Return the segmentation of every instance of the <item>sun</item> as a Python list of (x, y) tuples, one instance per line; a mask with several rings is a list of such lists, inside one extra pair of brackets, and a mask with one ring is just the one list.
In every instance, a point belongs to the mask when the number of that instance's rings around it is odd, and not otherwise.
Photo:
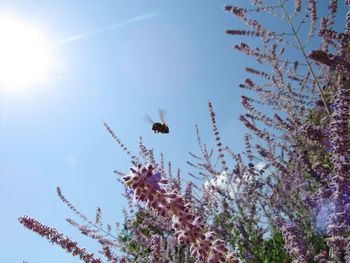
[(0, 88), (11, 88), (26, 87), (44, 80), (48, 77), (52, 64), (52, 57), (50, 47), (43, 34), (28, 24), (23, 22), (20, 20), (13, 17), (0, 15)]

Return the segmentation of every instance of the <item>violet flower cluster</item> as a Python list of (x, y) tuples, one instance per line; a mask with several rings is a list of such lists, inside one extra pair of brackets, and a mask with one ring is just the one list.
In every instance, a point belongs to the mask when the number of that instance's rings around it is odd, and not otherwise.
[(304, 233), (300, 230), (300, 226), (296, 223), (295, 222), (291, 223), (287, 223), (285, 222), (279, 218), (275, 218), (275, 222), (276, 224), (280, 229), (282, 233), (284, 241), (285, 241), (285, 248), (290, 256), (291, 256), (293, 260), (292, 262), (295, 263), (306, 263), (308, 259), (307, 253), (308, 254), (307, 248), (303, 239)]
[[(164, 188), (160, 188), (160, 184), (166, 184), (168, 181), (161, 179), (160, 173), (155, 171), (151, 165), (146, 168), (139, 164), (136, 168), (131, 168), (131, 172), (123, 178), (126, 184), (134, 191), (136, 199), (144, 202), (161, 216), (172, 220), (172, 227), (175, 232), (175, 235), (179, 244), (190, 244), (191, 255), (203, 262), (215, 263), (218, 262), (225, 262), (233, 255), (228, 255), (228, 250), (223, 240), (215, 239), (215, 232), (205, 231), (205, 226), (199, 217), (195, 217), (191, 212), (191, 205), (185, 202), (181, 195), (173, 191), (168, 193)], [(157, 250), (159, 245), (152, 244), (153, 251), (151, 257), (155, 259), (154, 250)], [(154, 239), (159, 242), (159, 236)]]
[(95, 258), (93, 253), (87, 252), (85, 248), (80, 248), (77, 243), (73, 241), (69, 238), (58, 232), (53, 228), (44, 225), (33, 219), (26, 216), (19, 217), (19, 222), (25, 227), (48, 239), (51, 243), (59, 245), (63, 249), (74, 256), (79, 256), (80, 259), (87, 263), (99, 263), (103, 262), (98, 258)]

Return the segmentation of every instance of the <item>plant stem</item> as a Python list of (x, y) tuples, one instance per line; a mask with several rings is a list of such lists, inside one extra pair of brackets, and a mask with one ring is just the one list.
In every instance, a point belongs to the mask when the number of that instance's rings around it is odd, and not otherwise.
[(321, 97), (321, 99), (325, 107), (327, 113), (330, 117), (331, 113), (330, 110), (326, 101), (323, 94), (322, 89), (317, 79), (315, 72), (314, 72), (310, 63), (308, 59), (304, 48), (301, 42), (297, 32), (295, 29), (291, 19), (287, 12), (285, 8), (285, 3), (282, 3), (281, 0), (277, 0), (280, 4), (280, 6), (283, 11), (289, 25), (293, 33), (295, 39), (304, 57), (307, 64), (307, 66), (315, 82)]

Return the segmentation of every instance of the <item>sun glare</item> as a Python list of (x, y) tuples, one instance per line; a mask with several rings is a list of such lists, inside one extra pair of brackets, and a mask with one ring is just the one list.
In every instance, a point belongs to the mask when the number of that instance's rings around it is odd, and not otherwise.
[(0, 88), (11, 88), (26, 87), (32, 84), (45, 80), (48, 76), (50, 68), (52, 65), (52, 58), (49, 45), (42, 34), (33, 27), (15, 18), (7, 16), (0, 16), (0, 34), (1, 38), (0, 43)]

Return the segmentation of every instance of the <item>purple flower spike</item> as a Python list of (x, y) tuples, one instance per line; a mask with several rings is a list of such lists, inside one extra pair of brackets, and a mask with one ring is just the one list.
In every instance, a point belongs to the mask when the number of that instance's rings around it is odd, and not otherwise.
[(147, 182), (151, 184), (151, 185), (155, 188), (153, 189), (160, 190), (159, 181), (160, 183), (161, 178), (161, 174), (159, 172), (155, 172), (150, 175), (150, 177), (148, 177)]
[(308, 254), (306, 246), (303, 239), (304, 234), (303, 232), (297, 223), (293, 222), (289, 223), (285, 222), (281, 219), (276, 217), (274, 220), (276, 224), (280, 229), (285, 243), (285, 248), (293, 260), (293, 262), (304, 262), (306, 263), (309, 255)]

